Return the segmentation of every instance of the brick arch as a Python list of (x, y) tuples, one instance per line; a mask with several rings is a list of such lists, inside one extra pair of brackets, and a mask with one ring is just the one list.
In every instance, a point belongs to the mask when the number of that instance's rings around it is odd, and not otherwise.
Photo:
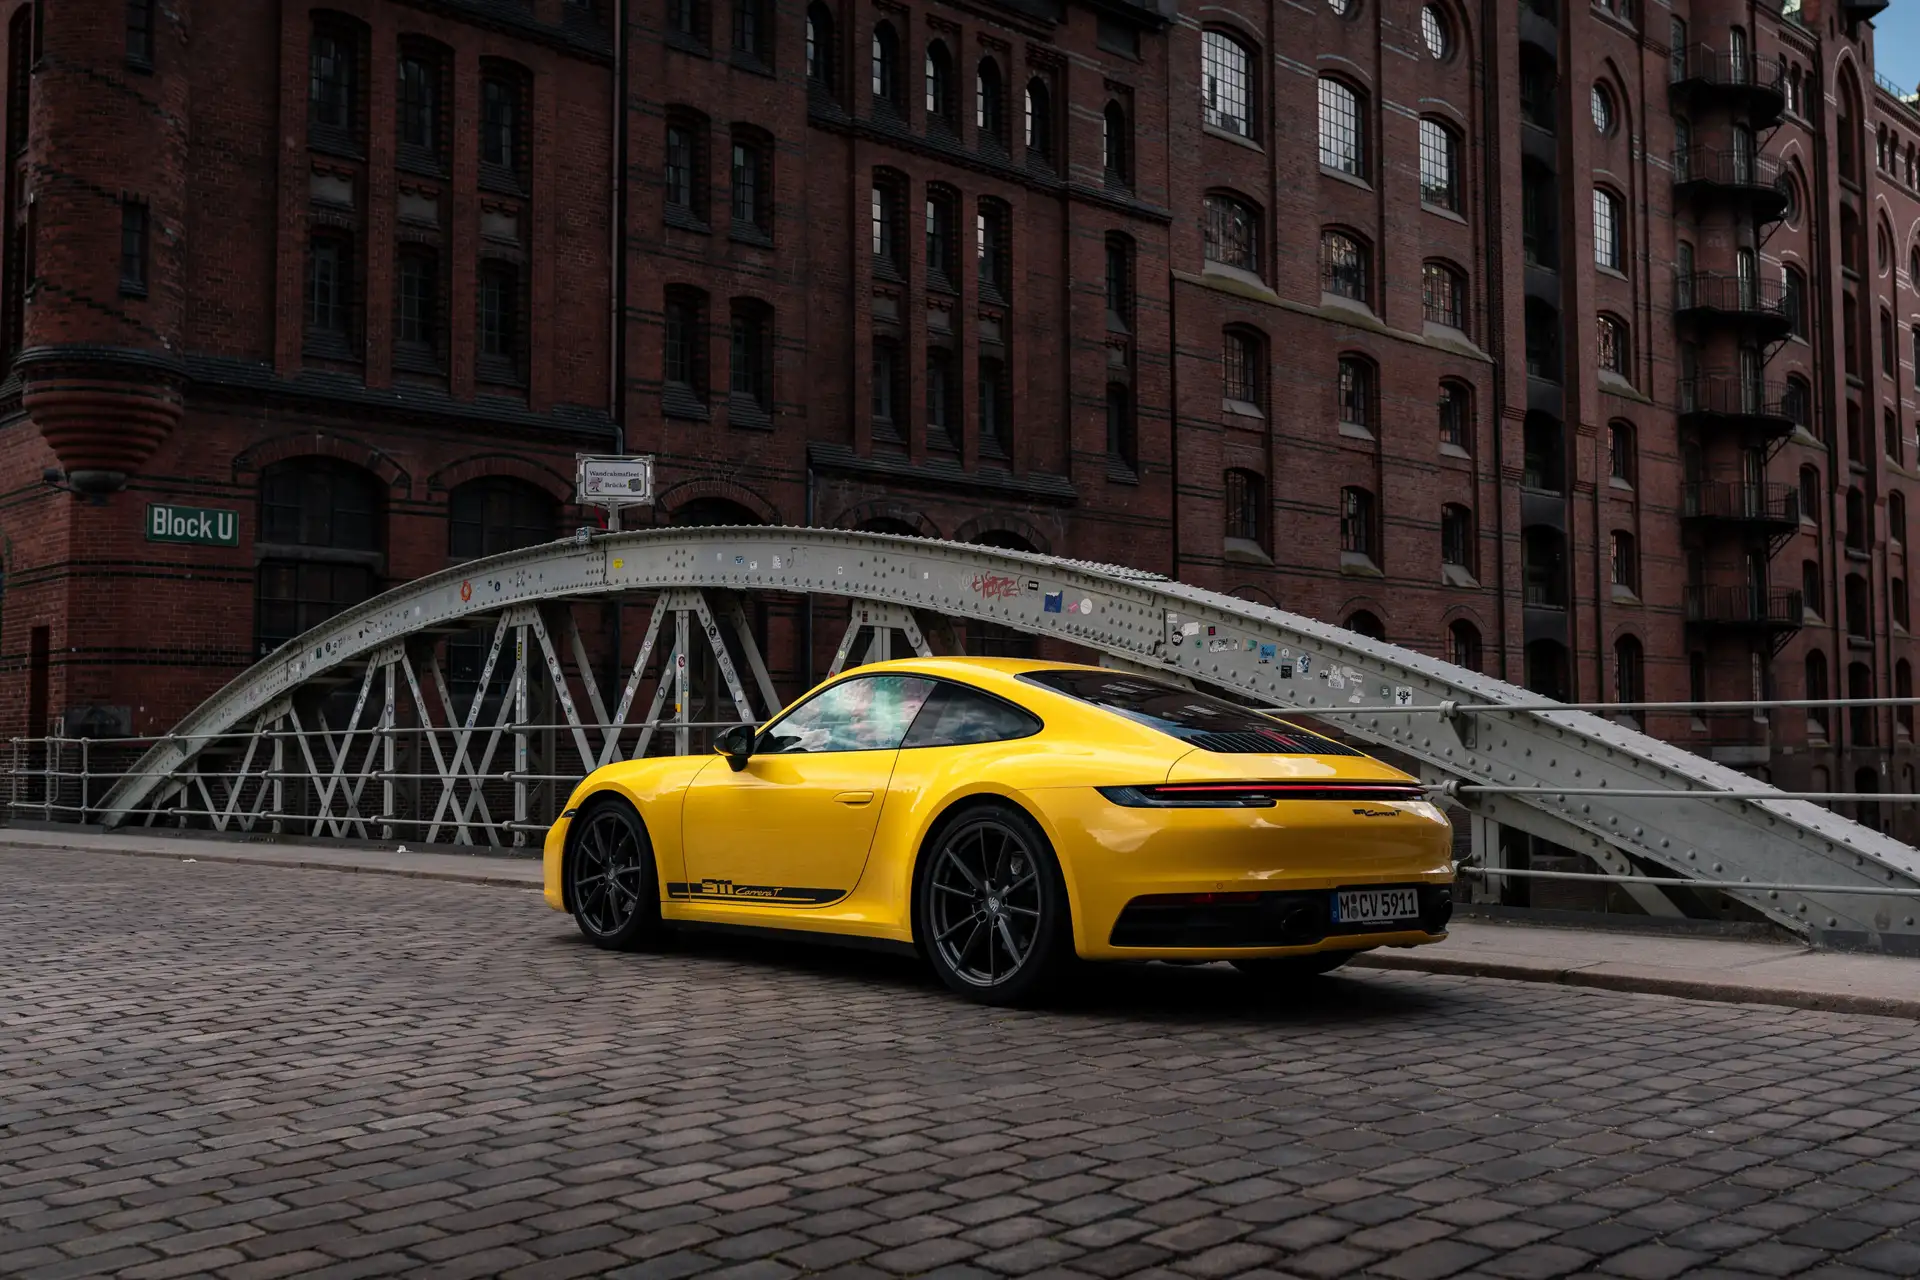
[(1242, 583), (1230, 588), (1228, 594), (1245, 601), (1272, 608), (1279, 609), (1284, 608), (1275, 596), (1265, 588), (1249, 583)]
[(697, 477), (674, 484), (657, 494), (653, 510), (655, 524), (669, 524), (673, 512), (698, 499), (719, 498), (734, 502), (752, 511), (767, 525), (779, 525), (783, 522), (776, 507), (760, 494), (736, 482), (716, 477)]
[(1051, 541), (1040, 529), (1020, 516), (1010, 514), (990, 513), (974, 517), (957, 528), (953, 536), (955, 541), (972, 542), (991, 532), (1007, 532), (1023, 538), (1041, 554), (1052, 554)]
[(1488, 624), (1478, 609), (1471, 605), (1462, 603), (1453, 605), (1444, 611), (1441, 617), (1441, 623), (1443, 631), (1451, 626), (1454, 622), (1465, 621), (1470, 623), (1480, 630), (1484, 642), (1488, 632)]
[(1331, 625), (1344, 627), (1344, 620), (1356, 612), (1365, 611), (1370, 613), (1385, 625), (1391, 615), (1391, 610), (1386, 607), (1381, 597), (1363, 592), (1348, 596), (1326, 621)]
[(520, 480), (544, 491), (558, 503), (565, 505), (573, 503), (575, 496), (574, 485), (569, 479), (543, 465), (515, 455), (493, 453), (472, 455), (449, 464), (427, 477), (426, 486), (430, 497), (445, 494), (469, 481), (490, 477), (509, 477)]
[(869, 520), (884, 518), (898, 520), (916, 529), (921, 536), (936, 539), (942, 536), (938, 528), (925, 513), (890, 499), (877, 498), (849, 507), (843, 511), (836, 522), (836, 527), (853, 530)]
[(412, 476), (391, 455), (364, 441), (319, 430), (288, 433), (257, 442), (234, 456), (230, 464), (234, 478), (262, 472), (268, 465), (293, 458), (317, 456), (333, 458), (367, 470), (380, 477), (392, 494), (404, 497), (411, 496)]

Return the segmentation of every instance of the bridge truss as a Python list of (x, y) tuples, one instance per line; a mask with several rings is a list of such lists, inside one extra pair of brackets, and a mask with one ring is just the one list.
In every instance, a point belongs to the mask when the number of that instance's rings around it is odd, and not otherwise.
[[(1309, 713), (1408, 762), (1478, 823), (1507, 825), (1585, 854), (1606, 872), (1717, 884), (1758, 913), (1819, 943), (1920, 953), (1920, 851), (1602, 716), (1541, 706), (1537, 696), (1493, 678), (1321, 622), (1133, 570), (966, 544), (819, 529), (741, 527), (637, 531), (563, 541), (479, 560), (403, 585), (331, 619), (244, 672), (123, 768), (110, 768), (99, 743), (78, 769), (46, 763), (45, 816), (98, 822), (453, 844), (535, 845), (574, 781), (616, 758), (703, 749), (713, 729), (767, 718), (782, 705), (749, 613), (776, 601), (795, 617), (830, 598), (849, 620), (827, 670), (900, 652), (959, 652), (965, 625), (1067, 641), (1113, 665), (1162, 673), (1261, 705)], [(651, 607), (636, 653), (619, 671), (597, 670), (579, 618), (598, 606), (639, 601)], [(1624, 884), (1650, 914), (1680, 915), (1676, 902), (1652, 884)], [(449, 679), (451, 642), (466, 636), (464, 679)]]

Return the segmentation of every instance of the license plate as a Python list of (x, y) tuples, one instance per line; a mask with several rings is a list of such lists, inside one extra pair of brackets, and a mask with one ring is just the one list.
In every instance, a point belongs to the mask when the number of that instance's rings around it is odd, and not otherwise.
[(1334, 895), (1333, 918), (1336, 923), (1351, 924), (1366, 924), (1418, 919), (1421, 913), (1417, 888), (1393, 889), (1337, 891)]

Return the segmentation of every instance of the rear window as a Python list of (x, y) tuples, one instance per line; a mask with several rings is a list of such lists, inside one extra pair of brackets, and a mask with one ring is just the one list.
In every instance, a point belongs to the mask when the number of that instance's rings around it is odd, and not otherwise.
[(1339, 743), (1283, 723), (1220, 698), (1143, 676), (1087, 670), (1053, 670), (1022, 674), (1021, 679), (1102, 708), (1206, 750), (1227, 753), (1354, 755), (1361, 754)]

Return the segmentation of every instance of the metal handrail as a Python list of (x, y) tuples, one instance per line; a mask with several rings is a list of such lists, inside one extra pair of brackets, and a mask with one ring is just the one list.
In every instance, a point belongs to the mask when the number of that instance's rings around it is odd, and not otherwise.
[(1675, 280), (1675, 310), (1709, 310), (1731, 313), (1752, 313), (1787, 319), (1789, 303), (1784, 284), (1780, 281), (1720, 272), (1697, 271), (1690, 274), (1677, 274)]
[(1703, 481), (1684, 485), (1682, 518), (1705, 518), (1797, 524), (1800, 515), (1798, 490), (1795, 486), (1779, 483), (1756, 483), (1744, 481)]
[(1744, 186), (1783, 190), (1784, 175), (1780, 163), (1774, 158), (1749, 149), (1715, 147), (1696, 144), (1676, 149), (1672, 157), (1676, 182), (1710, 182), (1727, 186)]
[(1800, 423), (1801, 413), (1789, 384), (1747, 378), (1731, 373), (1707, 373), (1679, 381), (1677, 391), (1678, 410), (1681, 414), (1708, 413), (1725, 416), (1764, 417)]
[(1673, 52), (1670, 58), (1670, 80), (1675, 84), (1693, 81), (1716, 87), (1766, 89), (1784, 95), (1787, 69), (1783, 58), (1766, 63), (1755, 51), (1742, 54), (1719, 51), (1701, 42)]
[(1802, 593), (1798, 589), (1776, 588), (1757, 589), (1743, 585), (1689, 584), (1684, 589), (1686, 620), (1690, 622), (1723, 623), (1746, 623), (1799, 626), (1803, 615)]

